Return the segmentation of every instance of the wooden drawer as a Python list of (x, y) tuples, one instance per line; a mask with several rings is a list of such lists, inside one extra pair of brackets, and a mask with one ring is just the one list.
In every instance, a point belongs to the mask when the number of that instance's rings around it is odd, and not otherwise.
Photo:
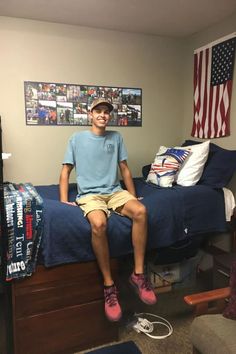
[[(79, 305), (93, 301), (103, 299), (103, 290), (102, 279), (99, 271), (96, 262), (88, 262), (90, 263), (76, 264), (63, 266), (47, 269), (43, 267), (39, 267), (34, 275), (30, 278), (19, 281), (13, 281), (12, 294), (14, 314), (16, 319), (27, 316), (34, 315), (67, 307)], [(115, 269), (115, 264), (113, 261), (113, 273)]]
[(118, 331), (117, 324), (112, 324), (104, 317), (104, 303), (102, 299), (91, 303), (72, 307), (38, 315), (16, 320), (15, 323), (15, 354), (67, 354), (86, 349), (105, 343), (118, 340)]
[[(55, 267), (48, 269), (42, 266), (37, 267), (36, 273), (31, 277), (18, 281), (12, 281), (12, 299), (14, 338), (14, 354), (68, 354), (110, 342), (118, 340), (118, 328), (117, 324), (111, 324), (106, 318), (104, 312), (104, 306), (103, 285), (101, 275), (96, 262), (72, 264)], [(118, 267), (116, 260), (112, 260), (111, 265), (114, 276), (116, 276)]]

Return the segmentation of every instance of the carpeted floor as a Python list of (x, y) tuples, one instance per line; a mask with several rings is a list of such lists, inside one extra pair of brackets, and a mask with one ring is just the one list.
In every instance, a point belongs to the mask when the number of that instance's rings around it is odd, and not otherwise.
[[(184, 295), (204, 290), (211, 289), (211, 274), (205, 274), (204, 277), (199, 277), (195, 283), (187, 287), (180, 287), (167, 293), (162, 293), (158, 295), (158, 300), (157, 304), (153, 306), (149, 306), (142, 303), (130, 287), (127, 280), (128, 276), (127, 270), (121, 274), (120, 280), (118, 285), (121, 305), (123, 310), (123, 316), (120, 322), (120, 341), (118, 342), (133, 341), (138, 347), (142, 354), (192, 354), (192, 347), (189, 338), (189, 328), (193, 318), (192, 310), (183, 300)], [(137, 333), (130, 325), (132, 321), (134, 313), (151, 313), (163, 317), (169, 321), (173, 328), (173, 334), (165, 339), (153, 339), (141, 333)], [(156, 335), (162, 335), (167, 333), (164, 327), (155, 327), (155, 331), (151, 334)], [(86, 351), (75, 353), (76, 354), (84, 354)], [(151, 320), (151, 317), (145, 316), (150, 320)], [(130, 353), (122, 353), (126, 354)]]
[[(146, 336), (145, 334), (137, 333), (131, 328), (123, 327), (120, 328), (120, 337), (122, 341), (133, 340), (139, 348), (143, 354), (152, 354), (156, 353), (161, 354), (189, 354), (193, 351), (189, 339), (189, 329), (192, 319), (192, 312), (183, 301), (184, 292), (181, 290), (174, 290), (173, 292), (160, 294), (158, 302), (155, 306), (146, 306), (141, 304), (137, 304), (137, 309), (142, 312), (147, 312), (158, 315), (168, 320), (171, 324), (173, 328), (173, 334), (165, 339), (153, 339)], [(156, 326), (153, 335), (162, 335), (168, 332), (162, 327)], [(146, 317), (151, 320), (147, 315)]]

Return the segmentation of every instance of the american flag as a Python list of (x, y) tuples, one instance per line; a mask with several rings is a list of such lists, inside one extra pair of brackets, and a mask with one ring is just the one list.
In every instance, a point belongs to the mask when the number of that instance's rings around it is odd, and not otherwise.
[(226, 136), (230, 135), (230, 104), (232, 89), (232, 85), (234, 62), (235, 48), (236, 38), (235, 37), (223, 41), (213, 46), (212, 44), (205, 47), (194, 52), (194, 118), (191, 135), (194, 137), (203, 138), (213, 138)]

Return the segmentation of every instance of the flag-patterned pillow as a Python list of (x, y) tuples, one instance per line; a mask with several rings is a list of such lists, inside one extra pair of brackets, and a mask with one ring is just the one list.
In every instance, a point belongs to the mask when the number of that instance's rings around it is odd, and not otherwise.
[(161, 187), (172, 187), (176, 175), (180, 167), (185, 160), (191, 152), (189, 150), (173, 148), (169, 148), (164, 146), (161, 146), (158, 151), (155, 158), (154, 162), (152, 164), (146, 181), (157, 185)]

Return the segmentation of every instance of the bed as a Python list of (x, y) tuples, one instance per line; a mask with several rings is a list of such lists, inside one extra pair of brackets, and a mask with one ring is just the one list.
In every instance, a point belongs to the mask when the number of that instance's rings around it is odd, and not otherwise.
[[(30, 277), (12, 281), (11, 286), (14, 354), (28, 354), (71, 353), (108, 342), (118, 340), (118, 325), (109, 323), (104, 317), (102, 280), (94, 258), (90, 243), (90, 227), (79, 208), (60, 203), (58, 199), (58, 186), (42, 186), (36, 187), (44, 201), (44, 218), (45, 226), (36, 272)], [(216, 190), (206, 186), (184, 187), (177, 186), (170, 189), (157, 188), (148, 184), (141, 178), (135, 178), (134, 182), (139, 195), (143, 197), (142, 202), (147, 206), (149, 217), (149, 225), (148, 250), (154, 250), (158, 251), (185, 239), (192, 240), (203, 233), (226, 232), (229, 227), (225, 219), (224, 194), (222, 190)], [(109, 239), (112, 261), (113, 272), (117, 278), (118, 271), (119, 257), (132, 253), (131, 238), (131, 221), (114, 213), (108, 221)], [(70, 193), (72, 199), (76, 191), (76, 186), (71, 184)], [(163, 208), (153, 208), (159, 202)], [(164, 206), (168, 209), (168, 213), (162, 213)], [(174, 211), (171, 212), (171, 205), (174, 205)]]
[[(105, 318), (103, 307), (103, 291), (101, 278), (91, 246), (91, 237), (90, 226), (79, 208), (58, 202), (58, 184), (50, 186), (35, 186), (37, 191), (43, 200), (44, 228), (38, 256), (38, 262), (35, 273), (31, 276), (21, 279), (14, 279), (6, 284), (3, 271), (1, 273), (1, 279), (6, 296), (8, 339), (5, 352), (17, 354), (68, 354), (102, 344), (118, 340), (118, 325), (109, 323)], [(210, 185), (206, 183), (208, 170), (204, 170), (202, 174), (203, 183), (199, 180), (198, 184), (190, 186), (175, 184), (168, 188), (147, 181), (146, 171), (150, 172), (152, 166), (148, 165), (143, 170), (143, 177), (133, 178), (138, 197), (147, 208), (148, 214), (148, 240), (147, 251), (159, 254), (173, 245), (201, 239), (212, 233), (218, 233), (230, 231), (235, 241), (235, 228), (231, 227), (229, 222), (235, 202), (230, 197), (230, 205), (226, 208), (226, 194), (223, 185), (213, 185), (212, 179)], [(129, 219), (113, 213), (108, 221), (109, 246), (112, 259), (111, 264), (115, 279), (118, 275), (119, 261), (124, 256), (132, 253), (131, 234), (131, 223)], [(5, 253), (7, 245), (5, 223), (1, 223), (2, 232), (1, 237), (2, 270), (7, 263)], [(69, 192), (70, 200), (74, 200), (76, 193), (76, 185), (71, 183)], [(209, 161), (205, 161), (205, 165), (209, 167), (213, 154)], [(1, 200), (3, 205), (3, 188), (1, 187)], [(231, 169), (231, 176), (236, 167)], [(2, 219), (5, 212), (1, 211)], [(213, 143), (212, 150), (216, 149)], [(233, 155), (236, 162), (235, 151)], [(228, 214), (226, 219), (226, 209)]]
[[(225, 217), (225, 213), (224, 194), (222, 189), (214, 189), (208, 186), (193, 186), (189, 187), (175, 186), (171, 188), (161, 188), (145, 182), (144, 178), (134, 178), (134, 183), (138, 197), (142, 198), (140, 201), (146, 206), (148, 215), (148, 240), (147, 249), (160, 249), (174, 244), (179, 241), (192, 240), (200, 234), (204, 233), (227, 232), (227, 223)], [(44, 235), (41, 246), (40, 262), (47, 267), (76, 262), (87, 262), (95, 259), (91, 246), (91, 232), (89, 222), (84, 218), (81, 210), (77, 207), (58, 202), (59, 188), (58, 184), (50, 186), (39, 186), (35, 188), (42, 197), (44, 201)], [(110, 251), (111, 257), (115, 258), (121, 256), (132, 253), (131, 232), (132, 221), (113, 212), (108, 221), (108, 230)], [(76, 185), (71, 183), (69, 191), (70, 201), (75, 200), (76, 192)]]

